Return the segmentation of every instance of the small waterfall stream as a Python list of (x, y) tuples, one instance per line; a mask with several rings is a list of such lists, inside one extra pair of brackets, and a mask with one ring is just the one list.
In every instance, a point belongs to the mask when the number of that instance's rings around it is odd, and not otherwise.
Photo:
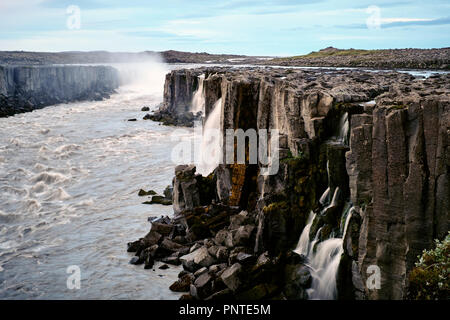
[(220, 124), (222, 112), (222, 98), (216, 101), (210, 114), (208, 115), (202, 131), (202, 139), (200, 147), (200, 153), (197, 158), (197, 172), (205, 176), (209, 175), (220, 163), (222, 159), (222, 145), (223, 137), (220, 128)]
[[(337, 291), (336, 278), (343, 250), (343, 241), (351, 215), (351, 208), (349, 203), (342, 208), (338, 231), (331, 233), (328, 239), (321, 239), (322, 227), (318, 229), (313, 239), (310, 239), (311, 229), (318, 215), (325, 216), (329, 210), (337, 209), (342, 196), (340, 188), (336, 187), (332, 190), (329, 185), (320, 198), (319, 202), (322, 207), (320, 213), (311, 212), (306, 225), (303, 230), (301, 235), (295, 252), (299, 254), (304, 255), (307, 259), (307, 265), (310, 269), (312, 279), (311, 286), (307, 291), (308, 298), (312, 300), (333, 300), (337, 298)], [(340, 118), (338, 127), (334, 136), (330, 142), (333, 143), (348, 145), (349, 129), (349, 118), (348, 113), (344, 113)], [(330, 176), (329, 163), (327, 160), (327, 171), (330, 182)], [(341, 225), (344, 220), (344, 226)], [(342, 237), (337, 236), (342, 235)]]
[(346, 111), (341, 117), (339, 121), (339, 126), (338, 141), (343, 144), (348, 145), (349, 129), (349, 123), (348, 114)]
[[(322, 227), (318, 230), (313, 240), (310, 240), (310, 230), (316, 216), (312, 211), (306, 225), (301, 235), (295, 252), (303, 255), (307, 257), (308, 263), (312, 278), (311, 288), (307, 290), (309, 299), (314, 300), (331, 300), (336, 299), (337, 293), (336, 280), (336, 276), (343, 251), (343, 238), (332, 238), (319, 242), (319, 238)], [(346, 230), (349, 219), (351, 215), (347, 214), (344, 230)]]
[(194, 115), (198, 113), (199, 112), (203, 112), (201, 113), (205, 114), (205, 99), (204, 92), (203, 87), (204, 89), (204, 83), (205, 75), (203, 74), (198, 77), (199, 81), (198, 89), (195, 92), (193, 96), (191, 107), (191, 111)]

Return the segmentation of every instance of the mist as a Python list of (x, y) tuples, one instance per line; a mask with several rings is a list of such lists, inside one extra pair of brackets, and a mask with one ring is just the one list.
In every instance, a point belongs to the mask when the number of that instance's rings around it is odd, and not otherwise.
[[(141, 93), (154, 95), (162, 98), (165, 78), (165, 75), (170, 71), (168, 65), (164, 63), (162, 57), (158, 54), (150, 54), (137, 60), (135, 55), (130, 54), (128, 62), (112, 63), (111, 65), (119, 71), (120, 82), (123, 89), (126, 89)], [(124, 57), (123, 61), (127, 61), (126, 57)]]

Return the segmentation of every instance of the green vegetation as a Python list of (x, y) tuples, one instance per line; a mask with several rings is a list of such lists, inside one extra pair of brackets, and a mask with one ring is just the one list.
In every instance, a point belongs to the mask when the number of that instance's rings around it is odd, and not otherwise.
[(284, 162), (289, 162), (291, 160), (298, 160), (302, 161), (303, 160), (307, 160), (306, 156), (305, 155), (302, 151), (299, 151), (297, 155), (293, 155), (293, 153), (289, 150), (286, 158), (282, 159), (281, 162), (286, 163)]
[(409, 291), (408, 298), (415, 300), (449, 300), (450, 298), (450, 231), (442, 242), (437, 240), (435, 249), (429, 250), (424, 250), (422, 255), (418, 256), (419, 260), (416, 264), (416, 266), (411, 272), (409, 278)]
[(376, 52), (376, 50), (366, 50), (356, 49), (342, 50), (336, 49), (334, 50), (324, 50), (308, 53), (310, 54), (282, 58), (276, 59), (279, 60), (291, 60), (309, 58), (318, 58), (334, 56), (361, 56), (368, 55), (372, 54)]

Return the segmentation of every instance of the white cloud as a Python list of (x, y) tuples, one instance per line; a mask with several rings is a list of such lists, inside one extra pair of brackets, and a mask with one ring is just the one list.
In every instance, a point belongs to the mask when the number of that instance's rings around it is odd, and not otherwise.
[(400, 22), (409, 22), (426, 21), (431, 21), (434, 19), (418, 18), (381, 18), (381, 23), (385, 23), (385, 24), (389, 23)]

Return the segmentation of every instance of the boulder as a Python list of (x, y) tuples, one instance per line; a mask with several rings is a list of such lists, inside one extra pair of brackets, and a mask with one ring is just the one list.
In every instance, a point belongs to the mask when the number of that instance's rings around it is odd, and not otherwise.
[(152, 222), (152, 226), (151, 231), (156, 232), (164, 236), (169, 236), (172, 232), (174, 228), (174, 225), (157, 222)]
[(170, 185), (166, 187), (163, 193), (165, 198), (168, 200), (172, 201), (173, 197), (173, 187)]
[(225, 244), (225, 240), (227, 239), (228, 235), (229, 232), (226, 230), (221, 230), (215, 235), (214, 242), (217, 243), (215, 244), (220, 246)]
[(224, 270), (227, 266), (227, 264), (223, 263), (219, 264), (216, 264), (209, 267), (209, 272), (213, 274), (217, 274), (219, 271)]
[(228, 229), (231, 230), (235, 230), (239, 228), (240, 226), (245, 224), (245, 223), (248, 219), (248, 215), (247, 211), (243, 211), (238, 214), (231, 217), (230, 218), (230, 224)]
[(266, 299), (275, 293), (278, 289), (277, 285), (262, 283), (264, 284), (259, 284), (246, 291), (237, 294), (236, 298), (239, 300), (253, 300), (251, 301)]
[(228, 249), (226, 247), (222, 246), (220, 246), (216, 253), (216, 258), (220, 261), (224, 262), (228, 260), (229, 255), (228, 253)]
[(172, 253), (177, 251), (184, 247), (183, 246), (167, 238), (166, 238), (161, 242), (160, 247)]
[(193, 283), (195, 278), (193, 274), (191, 273), (186, 273), (176, 281), (168, 288), (171, 290), (177, 292), (188, 292), (192, 283)]
[(205, 300), (210, 301), (210, 300), (215, 301), (229, 301), (234, 299), (233, 291), (228, 288), (223, 289), (223, 290), (216, 292), (210, 296), (206, 298), (205, 299)]
[(140, 189), (138, 193), (138, 196), (147, 196), (156, 195), (157, 193), (153, 190), (146, 191), (142, 189)]
[(208, 268), (204, 267), (200, 268), (202, 269), (197, 270), (194, 274), (194, 275), (196, 278), (203, 274), (208, 272)]
[(196, 265), (194, 261), (194, 259), (199, 249), (196, 250), (186, 255), (184, 255), (180, 257), (180, 261), (182, 264), (184, 269), (191, 272), (194, 272), (199, 269), (199, 266)]
[(192, 165), (180, 165), (175, 168), (175, 176), (173, 182), (173, 206), (175, 215), (179, 215), (183, 211), (187, 210), (191, 210), (200, 205), (200, 196), (195, 175), (196, 167)]
[(224, 271), (221, 276), (220, 278), (222, 279), (224, 283), (230, 290), (235, 291), (238, 289), (241, 284), (240, 275), (241, 275), (242, 267), (239, 263), (235, 263)]
[(208, 267), (211, 265), (215, 264), (216, 260), (210, 255), (207, 248), (206, 247), (202, 247), (195, 252), (197, 253), (194, 258), (194, 263), (200, 266), (204, 267)]
[(237, 230), (232, 231), (228, 232), (227, 233), (227, 234), (224, 242), (225, 246), (229, 248), (233, 248), (237, 243), (235, 239), (235, 235), (237, 232)]
[(249, 254), (242, 252), (241, 252), (237, 254), (236, 261), (242, 265), (249, 265), (254, 263), (256, 259), (254, 255)]
[(137, 265), (142, 264), (143, 262), (139, 257), (135, 256), (131, 258), (129, 262), (130, 264)]
[(213, 278), (206, 272), (202, 274), (195, 280), (194, 284), (198, 298), (203, 299), (210, 295), (212, 292), (212, 282)]
[(233, 240), (235, 246), (243, 245), (247, 245), (251, 242), (253, 234), (254, 229), (255, 231), (255, 226), (251, 225), (244, 225), (246, 226), (241, 226), (239, 227), (234, 235)]

